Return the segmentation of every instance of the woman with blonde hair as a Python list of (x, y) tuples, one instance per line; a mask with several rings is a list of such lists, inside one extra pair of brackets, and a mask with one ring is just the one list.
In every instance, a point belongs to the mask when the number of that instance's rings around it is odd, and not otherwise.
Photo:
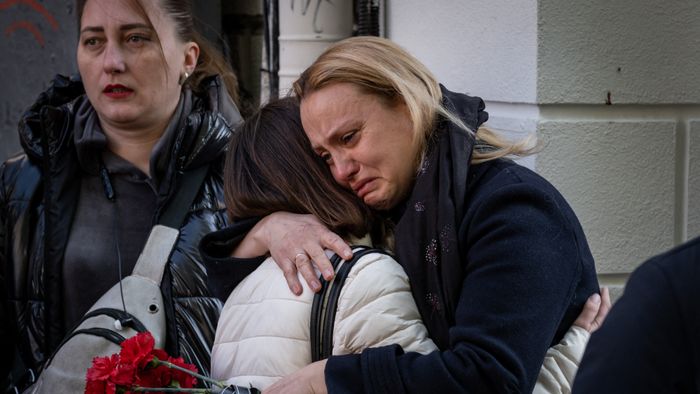
[[(405, 351), (427, 354), (437, 349), (420, 317), (405, 271), (388, 253), (371, 246), (383, 246), (386, 235), (384, 220), (350, 191), (337, 184), (323, 160), (314, 153), (302, 129), (297, 98), (287, 98), (268, 103), (236, 130), (227, 152), (224, 186), (228, 212), (233, 221), (268, 215), (277, 211), (312, 214), (333, 231), (353, 244), (357, 260), (349, 264), (343, 285), (334, 280), (329, 286), (339, 287), (337, 307), (319, 306), (321, 313), (333, 316), (328, 332), (330, 339), (327, 350), (334, 355), (361, 353), (365, 348), (396, 344)], [(301, 369), (323, 354), (322, 346), (312, 345), (312, 324), (315, 297), (308, 287), (298, 296), (290, 293), (281, 270), (271, 256), (241, 261), (230, 256), (234, 243), (228, 228), (207, 235), (202, 242), (202, 255), (210, 274), (208, 282), (216, 295), (227, 299), (217, 326), (215, 342), (212, 351), (212, 377), (236, 385), (264, 390), (282, 378)], [(562, 341), (548, 350), (538, 378), (535, 393), (558, 393), (570, 390), (573, 376), (600, 308), (590, 301)]]
[[(505, 158), (529, 153), (525, 145), (507, 143), (480, 126), (487, 120), (483, 100), (444, 89), (419, 61), (387, 39), (358, 36), (332, 45), (304, 72), (294, 86), (300, 104), (302, 125), (315, 153), (326, 162), (335, 180), (394, 223), (396, 257), (407, 273), (419, 312), (438, 350), (425, 355), (409, 352), (396, 345), (366, 349), (359, 355), (332, 356), (307, 367), (275, 384), (269, 391), (410, 392), (532, 392), (547, 349), (561, 340), (590, 296), (599, 292), (593, 260), (584, 234), (572, 209), (550, 183), (531, 171)], [(240, 258), (270, 253), (285, 272), (291, 291), (300, 292), (297, 270), (315, 291), (319, 286), (311, 260), (328, 280), (334, 275), (324, 251), (326, 247), (345, 257), (351, 254), (347, 245), (310, 215), (296, 215), (278, 211), (253, 224), (242, 223), (238, 230), (246, 235), (234, 254)], [(607, 311), (607, 294), (604, 290), (601, 310)]]

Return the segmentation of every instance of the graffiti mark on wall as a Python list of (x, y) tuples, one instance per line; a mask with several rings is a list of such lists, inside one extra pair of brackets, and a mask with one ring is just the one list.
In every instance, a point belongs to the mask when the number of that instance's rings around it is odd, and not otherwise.
[[(322, 28), (318, 27), (317, 22), (319, 11), (321, 4), (324, 0), (316, 0), (315, 5), (313, 21), (313, 28), (315, 33), (319, 34), (323, 32)], [(302, 15), (306, 15), (311, 4), (312, 0), (301, 0), (302, 6), (301, 11)], [(291, 10), (294, 11), (294, 6), (297, 1), (293, 0), (291, 2)], [(333, 5), (333, 4), (330, 0), (326, 0), (324, 1), (330, 4)]]
[[(30, 7), (34, 11), (42, 16), (45, 21), (49, 24), (52, 30), (58, 31), (59, 25), (54, 16), (42, 5), (35, 0), (5, 0), (0, 2), (0, 12), (9, 9), (14, 6), (25, 5)], [(12, 36), (17, 30), (25, 30), (32, 34), (37, 42), (42, 47), (44, 47), (45, 41), (42, 33), (36, 24), (28, 20), (19, 20), (14, 22), (4, 30), (5, 36), (8, 37)]]

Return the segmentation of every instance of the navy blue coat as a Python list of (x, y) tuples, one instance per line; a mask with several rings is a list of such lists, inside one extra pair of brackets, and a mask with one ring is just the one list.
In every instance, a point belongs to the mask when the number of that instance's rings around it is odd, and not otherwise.
[(507, 160), (494, 160), (471, 167), (464, 217), (459, 222), (458, 238), (467, 251), (461, 261), (465, 272), (461, 294), (455, 310), (456, 323), (449, 331), (449, 348), (426, 355), (404, 353), (398, 345), (365, 350), (361, 355), (332, 356), (328, 360), (325, 371), (326, 384), (331, 393), (369, 392), (376, 393), (480, 392), (491, 393), (532, 392), (547, 349), (558, 342), (579, 314), (587, 298), (598, 289), (593, 260), (581, 227), (572, 209), (552, 185), (534, 172)]
[(573, 393), (700, 393), (700, 237), (652, 259), (640, 266), (630, 277), (624, 294), (615, 304), (601, 328), (593, 334), (585, 353), (574, 383)]

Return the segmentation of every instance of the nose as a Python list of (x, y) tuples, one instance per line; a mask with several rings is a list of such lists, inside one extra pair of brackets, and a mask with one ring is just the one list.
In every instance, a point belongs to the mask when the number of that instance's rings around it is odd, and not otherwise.
[(333, 157), (333, 164), (331, 169), (332, 174), (337, 182), (342, 185), (349, 186), (350, 181), (355, 177), (359, 170), (359, 165), (356, 161), (349, 157), (344, 155)]
[(104, 51), (103, 64), (104, 71), (109, 74), (116, 73), (120, 73), (125, 71), (126, 65), (124, 55), (118, 45), (113, 44), (108, 42)]

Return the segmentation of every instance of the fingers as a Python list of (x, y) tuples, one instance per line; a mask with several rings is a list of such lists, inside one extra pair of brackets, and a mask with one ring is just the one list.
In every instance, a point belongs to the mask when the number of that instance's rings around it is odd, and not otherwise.
[(336, 234), (324, 228), (325, 231), (321, 234), (321, 244), (324, 248), (329, 249), (338, 255), (345, 260), (351, 259), (353, 254), (352, 250), (348, 244), (340, 237)]
[(313, 292), (317, 292), (321, 289), (321, 285), (307, 253), (301, 252), (296, 254), (294, 262), (298, 271), (307, 283)]
[(591, 333), (601, 327), (608, 313), (611, 308), (611, 302), (609, 290), (606, 286), (601, 289), (601, 300), (600, 307), (596, 316), (593, 322), (592, 327)]
[(598, 314), (600, 308), (601, 302), (601, 296), (596, 293), (589, 297), (584, 306), (582, 311), (576, 320), (575, 319), (574, 325), (578, 326), (583, 328), (589, 332), (592, 332), (594, 321)]
[(609, 290), (607, 287), (603, 287), (600, 294), (594, 294), (589, 297), (581, 313), (574, 323), (574, 325), (581, 327), (592, 333), (601, 327), (611, 307), (611, 302)]
[(285, 258), (281, 259), (275, 259), (273, 258), (283, 272), (285, 278), (287, 282), (288, 286), (292, 293), (298, 296), (302, 294), (302, 287), (297, 275), (297, 268), (295, 264), (290, 260)]
[(324, 249), (321, 245), (317, 244), (310, 244), (306, 246), (306, 252), (313, 262), (313, 264), (318, 268), (325, 280), (329, 281), (333, 279), (335, 273), (332, 265)]
[(263, 394), (285, 393), (286, 394), (306, 394), (311, 393), (320, 394), (324, 394), (328, 392), (325, 380), (325, 373), (324, 373), (327, 359), (312, 363), (292, 374), (284, 377), (268, 387), (263, 392)]
[(306, 246), (307, 253), (313, 261), (314, 265), (318, 268), (325, 280), (329, 281), (332, 280), (335, 274), (332, 264), (326, 254), (325, 249), (331, 250), (345, 260), (352, 258), (352, 250), (344, 240), (336, 234), (328, 230), (324, 227), (320, 236), (320, 245), (312, 243)]
[(301, 294), (303, 290), (297, 274), (298, 272), (314, 292), (322, 289), (314, 267), (315, 265), (326, 280), (332, 280), (334, 273), (332, 265), (325, 253), (326, 248), (335, 252), (345, 259), (352, 258), (352, 249), (336, 234), (327, 229), (319, 220), (312, 215), (301, 215), (280, 212), (269, 215), (265, 220), (265, 242), (273, 258), (283, 271), (289, 287), (292, 292), (297, 295)]

